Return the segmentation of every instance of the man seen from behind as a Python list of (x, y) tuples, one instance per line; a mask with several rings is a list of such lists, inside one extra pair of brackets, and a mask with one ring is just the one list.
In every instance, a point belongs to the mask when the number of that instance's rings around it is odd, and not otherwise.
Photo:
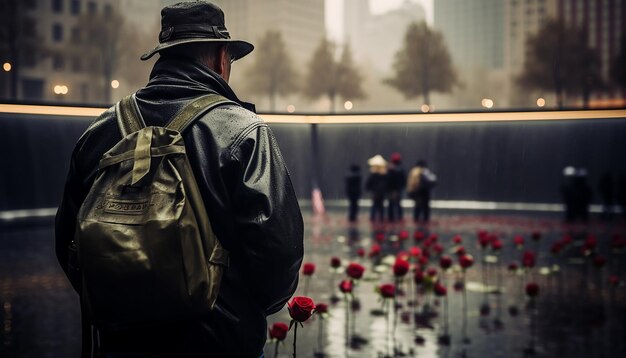
[[(186, 153), (215, 235), (229, 255), (214, 308), (206, 314), (188, 319), (153, 323), (117, 330), (105, 330), (90, 323), (83, 301), (83, 358), (95, 352), (102, 357), (258, 357), (262, 355), (267, 329), (266, 317), (280, 310), (295, 291), (303, 252), (303, 226), (301, 214), (285, 163), (270, 128), (255, 114), (253, 105), (240, 101), (228, 84), (232, 63), (252, 52), (254, 46), (244, 41), (231, 39), (226, 27), (222, 10), (207, 1), (177, 3), (163, 8), (159, 45), (141, 58), (146, 60), (158, 53), (160, 57), (154, 65), (147, 85), (135, 93), (139, 114), (147, 126), (162, 127), (199, 97), (213, 93), (218, 94), (231, 101), (199, 115), (182, 133)], [(113, 106), (95, 120), (77, 142), (72, 156), (63, 199), (56, 216), (56, 253), (62, 268), (68, 273), (69, 247), (73, 241), (79, 211), (98, 174), (102, 156), (122, 139), (118, 125), (118, 114)]]

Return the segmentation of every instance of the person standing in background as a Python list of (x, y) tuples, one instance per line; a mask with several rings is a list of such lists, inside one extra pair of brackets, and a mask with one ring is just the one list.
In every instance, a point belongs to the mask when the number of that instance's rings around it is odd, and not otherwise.
[(427, 166), (426, 162), (423, 160), (418, 160), (415, 167), (412, 168), (408, 176), (407, 191), (409, 197), (415, 201), (413, 216), (414, 222), (419, 222), (420, 216), (425, 224), (430, 220), (430, 193), (436, 184), (437, 182), (437, 177)]
[(371, 194), (373, 203), (371, 208), (370, 219), (373, 222), (378, 221), (382, 222), (384, 219), (384, 202), (387, 189), (387, 161), (380, 155), (376, 155), (368, 160), (368, 164), (370, 168), (370, 174), (366, 182), (366, 188)]
[(603, 219), (608, 220), (612, 218), (614, 210), (615, 198), (615, 177), (613, 173), (606, 171), (599, 180), (598, 185), (598, 190), (602, 198), (603, 208), (601, 216)]
[(351, 164), (350, 169), (348, 174), (345, 178), (346, 192), (349, 202), (349, 209), (348, 220), (351, 224), (357, 221), (358, 213), (358, 202), (361, 196), (362, 192), (361, 187), (362, 183), (362, 179), (360, 171), (360, 166), (355, 164)]
[(394, 152), (391, 156), (387, 174), (388, 180), (387, 179), (388, 187), (388, 218), (389, 222), (401, 221), (403, 218), (403, 211), (401, 205), (403, 191), (406, 185), (406, 173), (402, 165), (402, 158), (400, 153)]

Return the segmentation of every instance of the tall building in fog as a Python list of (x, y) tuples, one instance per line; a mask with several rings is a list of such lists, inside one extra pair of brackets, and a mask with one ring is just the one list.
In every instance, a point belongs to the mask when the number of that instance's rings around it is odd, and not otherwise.
[[(599, 55), (602, 75), (605, 81), (609, 84), (611, 67), (614, 60), (621, 50), (622, 36), (626, 36), (626, 0), (557, 0), (557, 17), (567, 24), (582, 27), (588, 34), (589, 44)], [(621, 104), (620, 94), (616, 91), (606, 91), (602, 93), (595, 93), (595, 100), (597, 104), (609, 104), (598, 100), (603, 100), (617, 99), (617, 105)]]
[(557, 17), (557, 0), (533, 0), (529, 1), (514, 0), (506, 2), (504, 24), (505, 22), (505, 64), (512, 77), (518, 75), (523, 69), (526, 56), (526, 41), (529, 36), (536, 34), (548, 19)]
[(126, 20), (130, 22), (135, 29), (144, 33), (148, 33), (152, 35), (154, 39), (158, 39), (158, 32), (160, 28), (160, 12), (162, 5), (157, 1), (152, 0), (148, 1), (144, 0), (115, 0), (118, 2), (114, 5), (120, 9), (121, 13), (125, 15)]
[(402, 46), (404, 41), (404, 35), (408, 26), (414, 22), (426, 21), (425, 11), (420, 4), (407, 0), (397, 8), (381, 14), (372, 14), (369, 5), (369, 0), (344, 0), (344, 41), (350, 44), (355, 54), (361, 63), (366, 62), (368, 66), (384, 73), (390, 72), (395, 54)]
[(435, 0), (434, 5), (434, 27), (443, 33), (447, 45), (455, 65), (466, 68), (479, 67), (487, 69), (502, 69), (505, 63), (504, 56), (505, 50), (504, 19), (505, 0)]
[(316, 0), (262, 0), (213, 0), (213, 2), (222, 8), (225, 13), (226, 25), (232, 37), (248, 40), (254, 44), (263, 36), (266, 31), (271, 29), (280, 31), (287, 46), (288, 50), (298, 66), (304, 66), (309, 59), (325, 32), (324, 1)]
[[(36, 101), (56, 101), (78, 103), (108, 103), (99, 71), (94, 67), (94, 62), (78, 50), (73, 51), (73, 47), (82, 35), (78, 23), (81, 16), (85, 14), (108, 14), (117, 9), (132, 26), (134, 32), (154, 32), (158, 24), (158, 16), (161, 5), (158, 1), (130, 0), (30, 0), (23, 3), (23, 17), (20, 21), (38, 39), (38, 46), (43, 50), (44, 56), (35, 56), (27, 53), (23, 54), (17, 83), (17, 99)], [(66, 93), (55, 93), (56, 86), (66, 86)], [(128, 90), (128, 81), (120, 80), (122, 84), (119, 91)], [(157, 34), (152, 35), (156, 44)], [(121, 94), (115, 93), (113, 100)]]
[(371, 21), (372, 16), (369, 3), (369, 0), (344, 0), (343, 22), (344, 28), (344, 42), (348, 43), (352, 46), (353, 51), (357, 58), (364, 55), (364, 50), (367, 46), (368, 39), (364, 30)]
[[(60, 0), (44, 1), (40, 0), (26, 2), (25, 11), (28, 17), (34, 23), (32, 31), (36, 31), (41, 45), (49, 55), (44, 57), (25, 58), (21, 63), (21, 68), (18, 81), (18, 99), (41, 101), (92, 102), (98, 100), (100, 84), (94, 83), (89, 61), (77, 54), (71, 54), (66, 51), (67, 47), (80, 35), (80, 31), (76, 26), (79, 17), (84, 13), (111, 12), (115, 0), (88, 1), (80, 0)], [(67, 86), (67, 93), (61, 94), (55, 93), (55, 86)]]

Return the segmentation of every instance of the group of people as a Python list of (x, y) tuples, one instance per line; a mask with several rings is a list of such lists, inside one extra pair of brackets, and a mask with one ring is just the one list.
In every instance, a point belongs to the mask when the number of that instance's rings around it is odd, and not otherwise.
[[(561, 185), (561, 194), (563, 201), (566, 222), (587, 222), (589, 219), (589, 212), (593, 197), (593, 191), (588, 177), (587, 168), (568, 166), (563, 169), (563, 173)], [(621, 207), (622, 216), (626, 217), (626, 179), (623, 175), (615, 175), (614, 173), (607, 171), (600, 176), (597, 187), (598, 193), (600, 197), (602, 205), (602, 210), (600, 218), (605, 220), (610, 219), (617, 213), (617, 207)]]
[[(372, 201), (370, 212), (370, 222), (383, 222), (386, 218), (387, 222), (397, 222), (403, 220), (403, 209), (401, 203), (405, 190), (408, 197), (415, 201), (413, 216), (415, 222), (428, 222), (430, 217), (430, 194), (437, 181), (436, 175), (428, 168), (425, 160), (419, 159), (407, 174), (402, 164), (402, 157), (400, 153), (394, 151), (388, 161), (382, 156), (378, 155), (368, 159), (369, 174), (365, 182), (365, 190), (370, 193)], [(358, 202), (362, 194), (362, 179), (359, 165), (352, 164), (345, 180), (346, 184), (346, 192), (349, 202), (349, 209), (348, 218), (349, 222), (356, 222), (358, 215)], [(385, 201), (387, 201), (387, 210), (385, 216)]]

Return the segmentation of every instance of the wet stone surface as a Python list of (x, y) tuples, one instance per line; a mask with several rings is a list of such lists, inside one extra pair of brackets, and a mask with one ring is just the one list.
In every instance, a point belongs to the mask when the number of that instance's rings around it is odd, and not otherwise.
[[(309, 295), (316, 302), (329, 303), (329, 312), (322, 322), (316, 314), (298, 330), (298, 357), (385, 357), (389, 356), (456, 357), (626, 357), (626, 345), (623, 338), (626, 332), (626, 255), (616, 239), (625, 235), (624, 223), (593, 222), (587, 226), (564, 227), (556, 217), (439, 214), (429, 227), (422, 227), (423, 239), (414, 240), (415, 224), (374, 227), (363, 217), (358, 225), (348, 226), (342, 212), (330, 212), (325, 219), (314, 219), (306, 212), (305, 261), (316, 264), (315, 272), (310, 278), (302, 277), (296, 295)], [(54, 254), (53, 222), (0, 227), (0, 357), (79, 357), (80, 334), (78, 300), (57, 264)], [(412, 271), (400, 282), (400, 293), (396, 298), (396, 311), (392, 301), (383, 302), (375, 289), (379, 284), (395, 282), (391, 266), (399, 252), (409, 252), (412, 246), (431, 252), (429, 263), (422, 262), (422, 269), (437, 268), (436, 278), (447, 288), (447, 297), (436, 297), (428, 285), (415, 285)], [(346, 300), (336, 286), (346, 277), (345, 268), (350, 262), (357, 262), (366, 267), (364, 277), (356, 284), (353, 297)], [(464, 286), (453, 237), (460, 234), (461, 244), (474, 259), (474, 265), (466, 270)], [(490, 248), (482, 250), (476, 235), (479, 230), (485, 230), (502, 241), (503, 246), (498, 254)], [(509, 263), (515, 262), (521, 267), (524, 251), (536, 252), (536, 265), (531, 269), (508, 270)], [(453, 266), (444, 274), (439, 266), (439, 259), (433, 249), (435, 243), (442, 245), (443, 253), (453, 259)], [(293, 329), (279, 346), (279, 357), (292, 357)], [(526, 297), (525, 286), (530, 281), (539, 285), (539, 294), (533, 300)], [(554, 243), (562, 240), (566, 233), (573, 239), (556, 254), (550, 253)], [(290, 321), (285, 308), (269, 318), (269, 323)], [(379, 232), (381, 255), (368, 256)], [(330, 260), (333, 256), (340, 258), (343, 266), (335, 270), (331, 269)], [(266, 357), (274, 357), (274, 342), (268, 341), (265, 349)], [(522, 248), (514, 245), (514, 237), (520, 235), (525, 239)], [(532, 241), (532, 232), (542, 233), (538, 241)], [(612, 274), (619, 278), (616, 286), (609, 281)], [(403, 230), (409, 234), (406, 240), (399, 239)], [(360, 248), (365, 250), (364, 258), (357, 255)], [(418, 259), (408, 256), (412, 264)], [(436, 241), (428, 238), (437, 235)]]

